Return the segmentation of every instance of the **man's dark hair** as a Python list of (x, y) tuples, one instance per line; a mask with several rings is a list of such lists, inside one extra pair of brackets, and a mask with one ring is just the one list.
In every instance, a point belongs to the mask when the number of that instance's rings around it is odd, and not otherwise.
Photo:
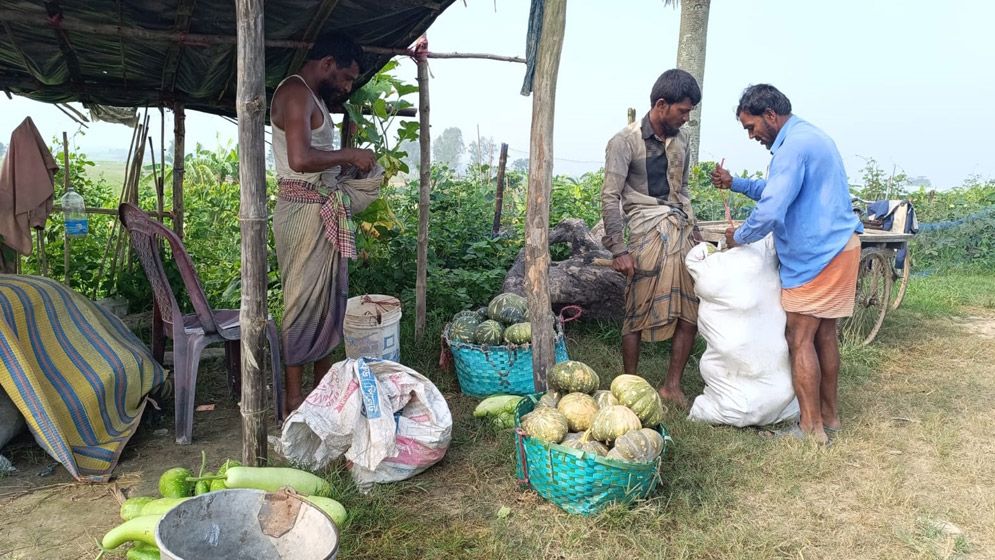
[(702, 95), (699, 85), (694, 77), (686, 71), (678, 69), (671, 69), (660, 75), (652, 88), (650, 98), (652, 108), (658, 100), (662, 99), (669, 104), (678, 103), (687, 97), (693, 105), (697, 105), (701, 100)]
[(330, 55), (335, 61), (338, 68), (346, 68), (355, 62), (362, 72), (362, 61), (363, 53), (362, 49), (346, 36), (335, 34), (325, 34), (316, 39), (307, 56), (307, 60), (320, 60)]
[(755, 116), (763, 115), (768, 109), (779, 115), (785, 116), (790, 114), (792, 110), (791, 102), (785, 95), (772, 85), (766, 84), (749, 85), (743, 92), (736, 110), (737, 119), (742, 112)]

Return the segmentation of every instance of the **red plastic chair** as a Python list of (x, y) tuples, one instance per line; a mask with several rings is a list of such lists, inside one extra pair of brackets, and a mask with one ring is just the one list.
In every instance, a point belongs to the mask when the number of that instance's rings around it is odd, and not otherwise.
[[(130, 234), (132, 246), (138, 256), (153, 290), (156, 313), (153, 322), (152, 345), (153, 356), (159, 363), (163, 362), (165, 336), (173, 338), (175, 418), (176, 443), (187, 444), (191, 442), (197, 372), (202, 351), (207, 345), (217, 342), (224, 342), (229, 386), (239, 391), (241, 379), (239, 309), (212, 310), (209, 305), (192, 263), (179, 237), (133, 204), (124, 203), (119, 206), (119, 218)], [(271, 352), (273, 376), (272, 380), (274, 404), (278, 422), (283, 416), (283, 375), (281, 363), (279, 338), (273, 319), (268, 319), (266, 333)], [(195, 312), (191, 315), (182, 313), (167, 278), (160, 249), (162, 239), (168, 242), (172, 254)]]

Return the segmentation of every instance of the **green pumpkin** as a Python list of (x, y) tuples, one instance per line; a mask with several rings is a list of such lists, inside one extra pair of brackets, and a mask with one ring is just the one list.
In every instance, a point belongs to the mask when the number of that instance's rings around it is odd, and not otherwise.
[(594, 439), (609, 444), (629, 431), (641, 429), (641, 424), (634, 412), (624, 406), (618, 405), (611, 405), (599, 410), (594, 416), (590, 430), (590, 436)]
[(455, 341), (471, 343), (475, 342), (475, 330), (481, 322), (475, 312), (460, 312), (454, 318), (449, 327), (448, 334), (449, 339)]
[(607, 390), (599, 390), (595, 392), (593, 396), (599, 408), (602, 408), (608, 406), (621, 404), (619, 402), (611, 392)]
[(666, 442), (659, 432), (648, 428), (629, 431), (616, 439), (613, 448), (607, 455), (608, 457), (631, 462), (647, 463), (655, 460), (663, 451)]
[(506, 328), (504, 332), (504, 339), (507, 343), (515, 345), (522, 345), (531, 343), (532, 335), (531, 323), (527, 322), (520, 323), (516, 323)]
[(546, 407), (539, 407), (521, 418), (521, 427), (528, 436), (547, 443), (558, 443), (562, 441), (568, 432), (568, 423), (566, 418), (554, 408)]
[(622, 374), (618, 376), (611, 383), (611, 393), (618, 399), (619, 403), (631, 409), (640, 420), (643, 427), (653, 427), (658, 425), (662, 422), (665, 410), (659, 394), (646, 380), (639, 376)]
[(598, 387), (601, 381), (595, 371), (584, 363), (578, 361), (568, 360), (554, 365), (549, 371), (547, 377), (550, 384), (565, 393), (578, 392), (592, 394)]
[[(586, 452), (595, 454), (599, 456), (607, 456), (609, 453), (609, 448), (600, 442), (589, 438), (589, 432), (577, 433), (576, 437), (564, 440), (561, 444), (568, 448), (577, 449)], [(569, 436), (575, 434), (567, 434)]]
[(496, 321), (488, 320), (480, 323), (474, 330), (474, 338), (476, 343), (480, 345), (501, 345), (503, 337), (503, 327)]
[(557, 404), (557, 409), (566, 417), (570, 431), (585, 431), (589, 429), (594, 416), (598, 412), (598, 407), (593, 397), (585, 393), (574, 392), (564, 395)]
[(488, 307), (488, 317), (492, 320), (508, 324), (523, 322), (525, 319), (527, 307), (527, 300), (523, 297), (510, 292), (500, 294), (492, 299)]

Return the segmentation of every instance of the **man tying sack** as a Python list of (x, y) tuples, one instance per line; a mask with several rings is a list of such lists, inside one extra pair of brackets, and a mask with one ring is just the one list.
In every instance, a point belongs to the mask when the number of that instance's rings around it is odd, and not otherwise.
[(331, 365), (329, 354), (341, 341), (348, 290), (348, 259), (356, 256), (355, 240), (350, 221), (352, 215), (361, 211), (378, 196), (383, 170), (377, 166), (373, 151), (346, 147), (335, 150), (333, 143), (335, 132), (328, 106), (339, 104), (349, 95), (360, 72), (361, 49), (343, 36), (318, 37), (299, 72), (284, 79), (274, 93), (271, 107), (272, 143), (279, 189), (273, 227), (285, 305), (282, 327), (282, 341), (286, 380), (285, 415), (295, 410), (304, 400), (301, 377), (305, 364), (314, 363), (314, 385), (318, 384)]
[[(738, 229), (730, 228), (725, 232), (728, 247), (758, 242), (772, 232), (780, 266), (781, 302), (787, 317), (786, 336), (791, 360), (792, 380), (800, 409), (800, 423), (775, 433), (777, 437), (811, 438), (820, 443), (828, 443), (829, 435), (840, 429), (837, 394), (840, 359), (836, 320), (852, 315), (861, 250), (858, 235), (864, 228), (852, 211), (847, 178), (841, 157), (832, 139), (820, 129), (792, 114), (791, 102), (783, 93), (767, 83), (749, 86), (743, 93), (736, 111), (736, 116), (751, 139), (758, 141), (772, 153), (767, 180), (734, 177), (719, 165), (711, 175), (714, 186), (739, 192), (758, 202), (747, 220)], [(729, 282), (751, 282), (751, 278), (730, 278)]]

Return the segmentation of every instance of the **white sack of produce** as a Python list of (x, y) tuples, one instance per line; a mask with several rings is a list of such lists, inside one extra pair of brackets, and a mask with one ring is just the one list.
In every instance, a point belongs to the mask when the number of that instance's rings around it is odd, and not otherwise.
[(695, 281), (695, 290), (700, 300), (698, 316), (699, 331), (708, 345), (700, 363), (700, 373), (706, 385), (703, 394), (695, 399), (689, 414), (690, 419), (713, 424), (726, 424), (740, 427), (781, 422), (797, 416), (799, 411), (792, 384), (788, 349), (785, 337), (786, 316), (780, 303), (781, 287), (778, 272), (778, 263), (772, 236), (757, 242), (718, 253), (710, 244), (702, 243), (693, 248), (686, 257), (686, 265)]
[(348, 359), (334, 365), (301, 406), (288, 417), (284, 424), (277, 451), (290, 460), (309, 469), (320, 469), (344, 454), (356, 485), (365, 492), (376, 482), (389, 482), (407, 479), (423, 471), (440, 460), (445, 454), (451, 439), (452, 417), (445, 399), (430, 380), (404, 365), (386, 360)]

